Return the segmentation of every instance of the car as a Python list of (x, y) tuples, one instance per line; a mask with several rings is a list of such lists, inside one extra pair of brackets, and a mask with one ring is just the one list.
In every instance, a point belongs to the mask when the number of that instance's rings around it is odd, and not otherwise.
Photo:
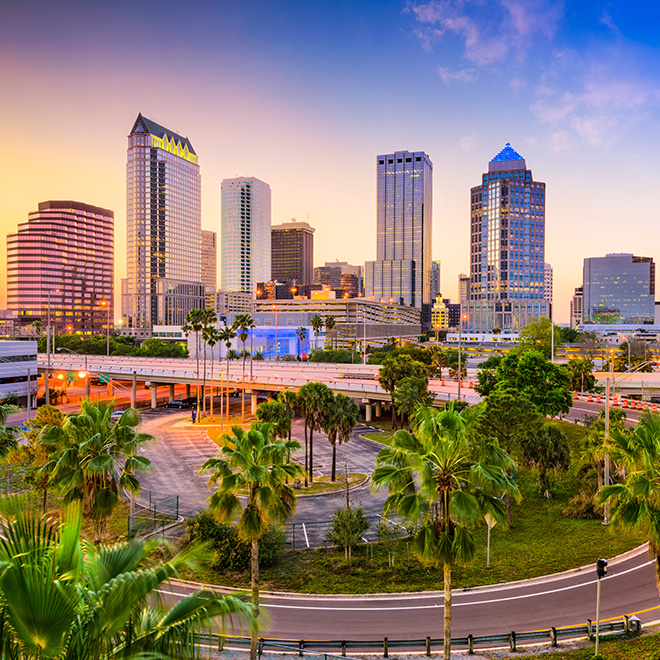
[(121, 418), (125, 411), (113, 411), (111, 414), (111, 421), (115, 422), (119, 420)]
[(184, 408), (185, 407), (190, 408), (196, 405), (198, 399), (194, 396), (190, 396), (192, 397), (187, 397), (183, 399)]
[(179, 400), (174, 400), (167, 402), (165, 405), (166, 408), (173, 408), (182, 409), (186, 407), (186, 405), (183, 401)]

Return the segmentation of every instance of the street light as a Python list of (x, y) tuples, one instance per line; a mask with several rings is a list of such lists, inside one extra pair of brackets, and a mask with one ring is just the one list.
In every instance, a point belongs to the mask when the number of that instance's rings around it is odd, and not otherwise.
[(100, 306), (105, 308), (107, 313), (107, 319), (106, 346), (106, 355), (109, 356), (110, 354), (110, 305), (107, 300), (102, 300), (99, 304)]
[[(63, 347), (56, 349), (59, 351), (65, 351), (73, 355), (80, 357), (84, 357), (84, 367), (85, 389), (85, 400), (89, 399), (89, 373), (87, 367), (87, 362), (88, 356), (85, 354), (84, 356), (70, 349)], [(82, 372), (78, 372), (78, 377), (81, 377)]]
[(51, 294), (54, 292), (63, 293), (60, 289), (55, 288), (48, 291), (47, 300), (47, 367), (46, 374), (45, 397), (46, 406), (50, 404), (49, 388), (50, 380), (50, 365), (51, 343), (51, 335), (52, 331), (51, 326), (51, 317), (50, 313), (51, 303)]
[(462, 370), (462, 329), (463, 321), (467, 319), (467, 314), (464, 315), (462, 312), (462, 303), (459, 303), (460, 308), (459, 331), (458, 361), (458, 377), (457, 400), (460, 401), (461, 399), (461, 392)]

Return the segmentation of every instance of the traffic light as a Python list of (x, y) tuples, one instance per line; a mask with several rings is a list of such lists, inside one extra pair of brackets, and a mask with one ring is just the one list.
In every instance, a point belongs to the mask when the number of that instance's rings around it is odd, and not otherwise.
[(598, 559), (596, 564), (597, 576), (599, 579), (607, 575), (607, 569), (606, 569), (608, 562), (604, 559)]

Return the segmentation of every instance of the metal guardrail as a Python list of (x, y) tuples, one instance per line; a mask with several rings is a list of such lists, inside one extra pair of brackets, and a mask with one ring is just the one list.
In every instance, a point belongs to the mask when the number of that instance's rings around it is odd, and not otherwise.
[(135, 502), (135, 513), (129, 515), (127, 521), (127, 532), (129, 537), (136, 535), (140, 536), (149, 535), (160, 530), (164, 533), (166, 527), (180, 520), (179, 511), (179, 495), (157, 493), (146, 489), (141, 489), (139, 498)]
[[(381, 653), (384, 658), (388, 658), (390, 649), (397, 649), (409, 652), (422, 652), (431, 657), (433, 650), (441, 651), (444, 643), (443, 638), (427, 638), (402, 640), (385, 638), (370, 640), (300, 640), (271, 639), (261, 637), (258, 641), (258, 652), (260, 657), (265, 651), (286, 652), (302, 656), (306, 654), (322, 655), (326, 658), (347, 657), (346, 652), (351, 649), (362, 652)], [(584, 637), (592, 640), (595, 634), (595, 625), (588, 619), (584, 625), (562, 627), (533, 631), (515, 632), (478, 636), (471, 635), (451, 640), (452, 646), (466, 649), (469, 655), (475, 654), (475, 647), (508, 646), (511, 652), (516, 652), (519, 643), (540, 640), (549, 640), (551, 646), (556, 647), (560, 638)], [(641, 634), (641, 621), (635, 617), (625, 616), (620, 619), (601, 622), (599, 626), (599, 633), (619, 635), (627, 633)], [(199, 641), (221, 651), (226, 647), (250, 648), (250, 636), (236, 636), (211, 634), (199, 635)], [(325, 649), (337, 651), (340, 655), (325, 652)]]

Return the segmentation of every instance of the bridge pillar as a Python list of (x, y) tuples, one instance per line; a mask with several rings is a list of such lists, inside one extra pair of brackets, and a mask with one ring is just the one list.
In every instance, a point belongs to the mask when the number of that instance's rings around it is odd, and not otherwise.
[(251, 414), (255, 415), (256, 413), (258, 401), (256, 392), (252, 391), (251, 394)]
[(189, 398), (191, 395), (191, 386), (188, 382), (186, 385), (186, 398)]
[(134, 370), (132, 377), (131, 403), (131, 407), (136, 409), (137, 401), (137, 380), (136, 373)]
[(380, 401), (376, 401), (375, 406), (375, 416), (378, 417), (376, 418), (381, 417), (382, 412), (381, 409), (381, 403)]
[(369, 399), (363, 399), (362, 401), (365, 405), (365, 421), (367, 422), (371, 422), (372, 418), (372, 406)]
[(151, 385), (151, 408), (153, 409), (157, 407), (157, 386), (156, 384), (152, 382)]
[(170, 384), (169, 387), (169, 401), (173, 401), (175, 397), (175, 386), (174, 384)]
[(87, 373), (84, 380), (84, 397), (86, 401), (90, 398), (90, 375), (91, 374)]

